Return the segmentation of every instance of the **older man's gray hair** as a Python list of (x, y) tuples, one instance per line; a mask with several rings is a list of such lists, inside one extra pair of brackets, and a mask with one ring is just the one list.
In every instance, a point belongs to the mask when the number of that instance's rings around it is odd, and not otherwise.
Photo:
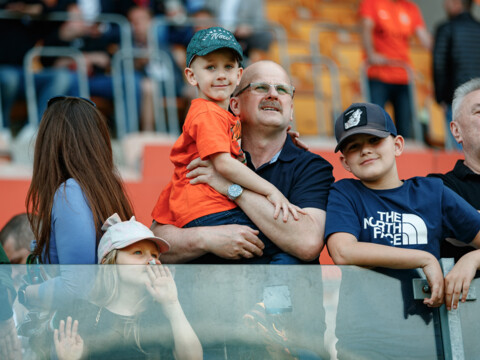
[(480, 89), (480, 78), (475, 78), (461, 85), (455, 90), (452, 105), (453, 120), (456, 120), (459, 115), (460, 107), (465, 97), (472, 92)]

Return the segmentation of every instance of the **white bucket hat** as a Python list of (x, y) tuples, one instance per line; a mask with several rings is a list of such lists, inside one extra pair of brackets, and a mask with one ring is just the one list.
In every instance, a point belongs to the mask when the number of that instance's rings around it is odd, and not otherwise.
[(106, 220), (102, 227), (105, 232), (100, 241), (98, 248), (98, 263), (100, 264), (105, 256), (111, 251), (115, 249), (122, 249), (141, 240), (151, 240), (156, 244), (159, 251), (161, 253), (167, 252), (170, 247), (169, 243), (163, 239), (155, 236), (151, 230), (140, 222), (136, 221), (135, 216), (132, 216), (130, 220), (122, 222), (118, 214), (116, 212)]

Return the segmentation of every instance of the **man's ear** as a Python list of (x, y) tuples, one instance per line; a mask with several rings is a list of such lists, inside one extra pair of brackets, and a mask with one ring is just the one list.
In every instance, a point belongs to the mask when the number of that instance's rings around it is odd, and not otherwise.
[(239, 116), (240, 112), (240, 105), (237, 97), (231, 97), (230, 100), (230, 108), (234, 115)]
[(403, 153), (404, 147), (404, 139), (401, 135), (397, 135), (394, 140), (395, 152), (395, 156), (399, 156)]
[(458, 125), (459, 124), (455, 121), (451, 121), (450, 124), (450, 130), (457, 143), (462, 144), (463, 142), (463, 140), (460, 128)]
[(243, 74), (243, 68), (239, 68), (237, 75), (237, 79), (236, 86), (238, 86), (240, 82), (241, 78)]
[(343, 167), (349, 172), (351, 172), (351, 169), (344, 155), (342, 153), (340, 156), (340, 160)]
[(192, 69), (188, 67), (184, 69), (184, 72), (185, 76), (188, 83), (193, 86), (197, 86), (198, 83), (195, 77), (195, 75)]

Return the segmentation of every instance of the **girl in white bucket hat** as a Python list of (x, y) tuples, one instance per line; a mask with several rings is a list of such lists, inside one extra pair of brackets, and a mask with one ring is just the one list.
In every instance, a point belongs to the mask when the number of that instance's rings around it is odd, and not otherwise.
[(161, 264), (159, 257), (161, 253), (168, 251), (169, 243), (157, 237), (144, 225), (132, 218), (128, 221), (122, 221), (118, 215), (114, 213), (104, 224), (102, 228), (105, 232), (100, 241), (98, 249), (98, 260), (101, 264), (89, 302), (79, 307), (73, 316), (68, 316), (66, 321), (61, 320), (54, 334), (54, 342), (59, 360), (77, 358), (146, 358), (150, 355), (174, 355), (175, 359), (203, 359), (202, 347), (179, 302), (176, 284), (169, 269)]

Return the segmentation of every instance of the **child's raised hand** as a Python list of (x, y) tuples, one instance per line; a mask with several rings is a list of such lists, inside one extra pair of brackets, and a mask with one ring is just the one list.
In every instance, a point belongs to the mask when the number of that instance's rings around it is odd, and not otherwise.
[(299, 219), (299, 213), (306, 214), (304, 210), (295, 205), (291, 204), (288, 200), (279, 190), (275, 189), (275, 191), (268, 195), (267, 194), (267, 199), (273, 204), (275, 208), (274, 213), (274, 219), (277, 219), (281, 211), (283, 211), (283, 221), (286, 222), (288, 221), (289, 213), (291, 213), (294, 219), (297, 220)]
[(426, 276), (429, 285), (431, 290), (431, 297), (424, 299), (423, 303), (430, 307), (438, 307), (442, 305), (444, 300), (444, 282), (443, 273), (440, 266), (438, 260), (432, 257), (432, 260), (423, 267), (423, 271)]
[(170, 270), (162, 265), (148, 265), (147, 268), (147, 273), (149, 277), (150, 281), (146, 283), (147, 290), (157, 302), (164, 306), (178, 302), (178, 297), (177, 288)]
[(450, 272), (449, 272), (445, 278), (445, 303), (448, 310), (457, 309), (459, 300), (464, 303), (468, 294), (471, 282), (474, 277), (479, 265), (480, 255), (480, 249), (466, 254), (461, 257)]
[(84, 342), (80, 335), (77, 333), (78, 329), (78, 321), (76, 320), (72, 323), (72, 318), (67, 316), (67, 321), (61, 320), (59, 325), (59, 329), (54, 329), (54, 343), (58, 359), (63, 360), (74, 360), (81, 359), (84, 347)]

